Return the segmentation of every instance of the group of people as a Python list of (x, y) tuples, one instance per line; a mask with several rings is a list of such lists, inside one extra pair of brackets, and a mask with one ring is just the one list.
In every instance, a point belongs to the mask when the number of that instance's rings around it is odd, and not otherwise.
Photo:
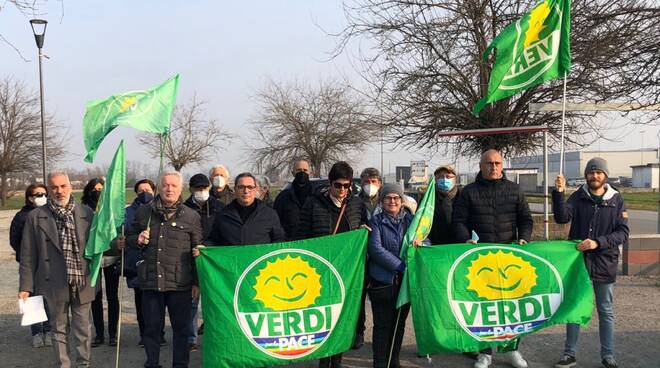
[[(227, 169), (223, 165), (214, 166), (207, 176), (201, 173), (192, 176), (188, 184), (190, 196), (183, 200), (183, 177), (176, 171), (162, 173), (157, 185), (146, 178), (135, 183), (136, 199), (126, 209), (126, 226), (104, 257), (102, 269), (108, 302), (108, 345), (116, 344), (118, 251), (125, 250), (124, 272), (129, 287), (134, 289), (140, 341), (146, 352), (145, 367), (159, 367), (160, 346), (164, 344), (165, 309), (172, 325), (173, 367), (188, 367), (190, 352), (197, 350), (197, 334), (203, 332), (203, 324), (198, 328), (199, 287), (194, 259), (199, 254), (199, 246), (256, 245), (311, 238), (365, 228), (369, 231), (364, 289), (353, 349), (364, 345), (365, 320), (364, 301), (369, 294), (373, 319), (373, 367), (399, 367), (399, 358), (409, 304), (397, 310), (396, 301), (406, 264), (399, 256), (403, 238), (412, 220), (416, 206), (397, 183), (384, 183), (377, 169), (367, 167), (360, 175), (360, 193), (356, 196), (353, 169), (344, 161), (337, 162), (329, 169), (327, 185), (317, 186), (308, 160), (298, 159), (291, 166), (292, 182), (280, 192), (274, 202), (270, 201), (269, 182), (250, 173), (237, 174), (232, 191)], [(90, 287), (87, 260), (82, 256), (103, 181), (89, 181), (81, 204), (75, 202), (68, 176), (62, 172), (54, 172), (48, 175), (48, 187), (37, 184), (26, 189), (26, 205), (12, 222), (11, 241), (20, 265), (19, 299), (42, 294), (47, 302), (50, 322), (32, 327), (34, 346), (55, 345), (61, 367), (71, 367), (67, 345), (69, 332), (73, 335), (76, 354), (75, 367), (89, 366), (91, 347), (105, 343), (101, 289)], [(476, 181), (462, 188), (457, 185), (457, 173), (451, 165), (435, 169), (436, 199), (433, 223), (426, 244), (477, 243), (474, 233), (481, 242), (525, 244), (531, 240), (533, 221), (525, 195), (516, 184), (505, 178), (501, 153), (493, 149), (482, 154)], [(555, 220), (559, 223), (571, 222), (569, 238), (582, 240), (576, 248), (583, 253), (587, 269), (593, 281), (598, 312), (602, 362), (606, 368), (615, 367), (613, 339), (612, 286), (615, 280), (619, 244), (626, 242), (628, 234), (627, 216), (621, 195), (607, 183), (607, 163), (601, 159), (592, 159), (585, 169), (586, 184), (565, 200), (565, 180), (559, 175), (552, 195)], [(555, 367), (575, 367), (579, 325), (568, 325), (564, 354)], [(515, 341), (500, 348), (515, 368), (528, 367)], [(492, 348), (478, 352), (464, 352), (475, 360), (474, 368), (487, 368), (492, 362)], [(319, 367), (342, 367), (342, 353), (319, 360)], [(90, 315), (94, 317), (96, 336), (92, 339)]]

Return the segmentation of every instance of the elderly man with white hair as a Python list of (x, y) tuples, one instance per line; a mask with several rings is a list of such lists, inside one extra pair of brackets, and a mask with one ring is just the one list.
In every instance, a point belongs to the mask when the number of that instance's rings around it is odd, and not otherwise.
[(210, 169), (209, 174), (209, 178), (212, 184), (212, 188), (210, 194), (224, 204), (227, 205), (232, 202), (235, 198), (235, 194), (231, 189), (229, 185), (229, 181), (230, 175), (228, 169), (223, 165), (215, 165)]
[(128, 245), (141, 250), (144, 261), (138, 265), (138, 276), (142, 292), (142, 308), (145, 325), (143, 340), (147, 360), (144, 367), (160, 367), (159, 362), (161, 331), (164, 321), (164, 310), (167, 306), (173, 331), (172, 348), (173, 352), (172, 367), (188, 367), (189, 359), (188, 339), (192, 300), (199, 297), (197, 277), (191, 249), (202, 243), (202, 232), (200, 218), (196, 211), (184, 205), (182, 199), (183, 180), (180, 172), (172, 171), (163, 173), (160, 179), (160, 192), (151, 203), (141, 206), (136, 213), (127, 238)]

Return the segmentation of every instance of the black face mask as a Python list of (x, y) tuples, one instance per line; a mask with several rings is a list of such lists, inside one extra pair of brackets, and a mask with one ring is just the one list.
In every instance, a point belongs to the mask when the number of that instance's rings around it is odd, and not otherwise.
[(293, 184), (297, 186), (304, 186), (308, 184), (309, 182), (309, 174), (303, 171), (302, 171), (295, 173)]
[(100, 198), (101, 192), (102, 191), (93, 191), (89, 194), (89, 198), (88, 200), (89, 202), (92, 206), (92, 208), (96, 209), (98, 203)]
[(153, 194), (152, 194), (148, 192), (142, 192), (137, 195), (137, 199), (139, 203), (144, 204), (150, 203), (153, 199)]

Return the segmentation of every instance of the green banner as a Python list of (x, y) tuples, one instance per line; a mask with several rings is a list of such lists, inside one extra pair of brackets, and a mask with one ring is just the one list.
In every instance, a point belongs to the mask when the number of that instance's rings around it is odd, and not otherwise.
[(97, 207), (97, 212), (93, 219), (84, 254), (86, 258), (90, 259), (89, 265), (91, 278), (91, 285), (95, 286), (98, 278), (104, 251), (110, 250), (110, 242), (117, 237), (117, 228), (123, 225), (125, 214), (125, 198), (126, 176), (125, 164), (124, 143), (122, 140), (114, 156), (107, 173), (105, 183)]
[(86, 162), (93, 162), (97, 150), (106, 136), (115, 128), (120, 125), (127, 126), (142, 131), (160, 134), (165, 134), (169, 133), (171, 116), (176, 102), (179, 80), (178, 74), (161, 84), (148, 90), (127, 92), (122, 94), (114, 95), (106, 99), (92, 101), (87, 103), (85, 115), (83, 121), (83, 137), (87, 153), (85, 158)]
[(367, 230), (358, 230), (341, 234), (293, 242), (262, 245), (205, 247), (196, 261), (200, 283), (205, 324), (203, 358), (203, 365), (209, 367), (255, 367), (286, 364), (330, 356), (350, 349), (354, 338), (363, 284), (367, 237)]
[(413, 248), (408, 264), (412, 312), (419, 354), (429, 354), (439, 352), (462, 352), (477, 351), (492, 346), (504, 345), (520, 337), (556, 324), (577, 323), (584, 326), (589, 323), (593, 308), (593, 294), (591, 282), (585, 267), (582, 253), (576, 250), (576, 241), (546, 241), (530, 243), (524, 246), (497, 244), (486, 244), (474, 245), (466, 244)]
[(484, 53), (483, 57), (486, 62), (492, 52), (496, 50), (494, 63), (489, 81), (487, 95), (478, 101), (473, 108), (473, 113), (476, 117), (486, 105), (513, 95), (522, 91), (533, 87), (545, 81), (561, 78), (570, 71), (571, 65), (570, 34), (570, 14), (571, 4), (570, 0), (544, 0), (539, 3), (529, 12), (515, 22), (509, 25), (493, 40)]

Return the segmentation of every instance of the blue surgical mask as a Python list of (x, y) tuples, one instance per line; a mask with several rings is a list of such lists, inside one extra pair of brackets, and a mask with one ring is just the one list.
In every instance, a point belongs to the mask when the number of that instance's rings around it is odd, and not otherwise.
[(440, 178), (438, 178), (436, 183), (438, 190), (445, 191), (450, 191), (454, 186), (454, 179)]

